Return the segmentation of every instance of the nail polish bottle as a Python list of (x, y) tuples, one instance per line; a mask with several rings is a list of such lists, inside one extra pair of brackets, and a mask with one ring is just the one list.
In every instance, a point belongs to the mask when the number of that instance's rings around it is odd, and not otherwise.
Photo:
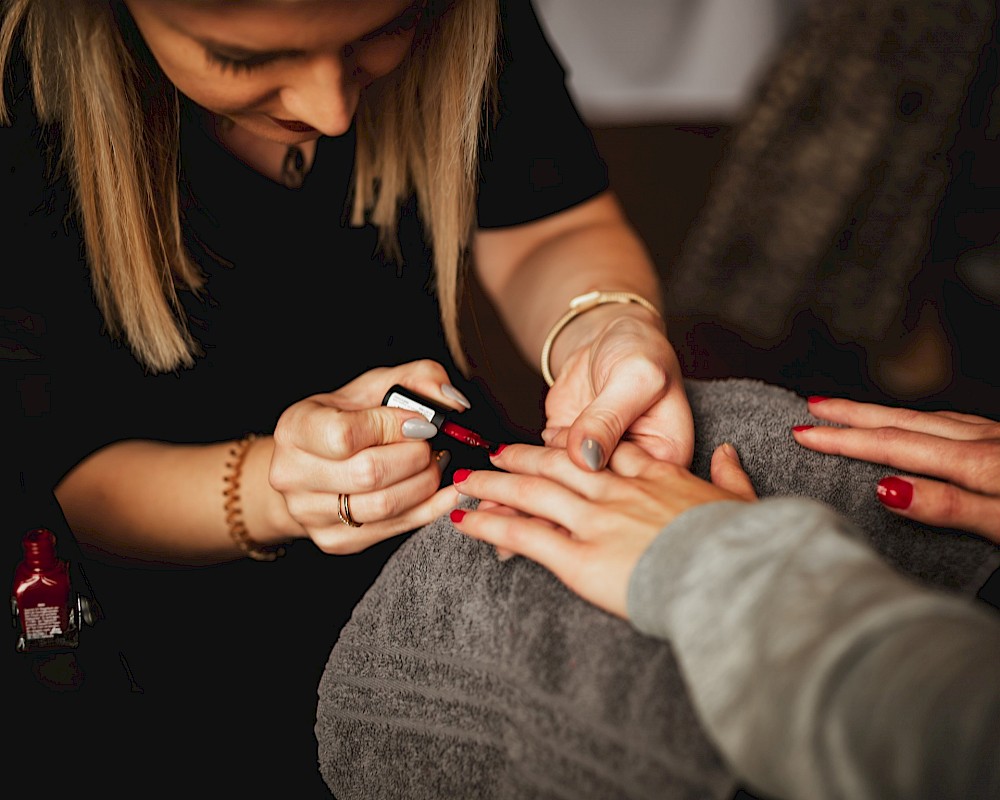
[(69, 563), (56, 557), (56, 537), (48, 528), (35, 528), (27, 532), (22, 539), (23, 559), (15, 570), (10, 606), (18, 627), (17, 651), (22, 652), (68, 648), (75, 648), (79, 641), (79, 621), (70, 579)]

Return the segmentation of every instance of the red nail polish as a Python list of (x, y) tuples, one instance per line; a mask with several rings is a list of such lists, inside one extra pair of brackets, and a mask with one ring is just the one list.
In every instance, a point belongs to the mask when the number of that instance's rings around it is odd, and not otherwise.
[(795, 432), (801, 432), (806, 431), (811, 429), (816, 426), (810, 425), (797, 425), (799, 426), (794, 426), (792, 430)]
[(913, 490), (913, 484), (897, 477), (886, 477), (879, 481), (877, 488), (877, 497), (880, 502), (889, 507), (897, 509), (907, 509), (912, 502)]
[(491, 452), (490, 450), (490, 457), (496, 457), (500, 455), (500, 454), (507, 446), (506, 444), (497, 444)]
[(467, 512), (461, 509), (456, 509), (450, 512), (450, 520), (454, 523), (461, 523), (463, 520)]
[(471, 470), (463, 468), (455, 471), (453, 477), (453, 483), (457, 484), (462, 482), (466, 480), (472, 472)]
[(809, 396), (808, 399), (808, 403), (813, 404), (822, 402), (830, 398), (824, 396)]
[(20, 628), (16, 649), (20, 652), (66, 647), (77, 647), (79, 640), (79, 626), (73, 600), (68, 562), (58, 559), (56, 552), (56, 540), (54, 534), (45, 527), (28, 531), (22, 538), (23, 559), (15, 570), (11, 601)]

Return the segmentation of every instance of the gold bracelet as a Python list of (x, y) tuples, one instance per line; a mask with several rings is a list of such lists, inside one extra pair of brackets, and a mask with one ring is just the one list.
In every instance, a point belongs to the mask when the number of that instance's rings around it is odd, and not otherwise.
[(223, 489), (225, 519), (230, 535), (239, 548), (250, 558), (260, 561), (273, 561), (284, 554), (284, 548), (280, 546), (263, 546), (256, 542), (249, 536), (243, 517), (240, 493), (242, 470), (246, 456), (251, 446), (259, 437), (255, 434), (249, 434), (234, 444), (229, 451), (230, 460), (226, 462), (226, 472), (222, 478), (227, 487)]
[(623, 304), (634, 303), (639, 305), (648, 310), (658, 317), (662, 316), (658, 309), (644, 297), (630, 292), (618, 291), (602, 291), (596, 290), (573, 298), (570, 302), (569, 309), (551, 328), (543, 344), (540, 360), (542, 374), (548, 386), (553, 386), (554, 380), (549, 363), (553, 344), (559, 333), (574, 319), (584, 313), (598, 306), (611, 303), (619, 303)]

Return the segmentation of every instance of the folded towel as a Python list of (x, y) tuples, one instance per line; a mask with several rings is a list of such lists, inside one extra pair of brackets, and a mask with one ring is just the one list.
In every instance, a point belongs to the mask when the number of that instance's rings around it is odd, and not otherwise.
[[(669, 644), (640, 635), (627, 623), (580, 600), (542, 568), (520, 557), (500, 563), (490, 547), (455, 533), (446, 516), (415, 533), (396, 552), (354, 612), (332, 652), (319, 687), (316, 730), (321, 774), (336, 797), (349, 798), (615, 798), (731, 798), (739, 785), (700, 726)], [(897, 568), (928, 584), (971, 596), (1000, 564), (1000, 548), (970, 535), (928, 528), (887, 512), (875, 499), (875, 484), (888, 470), (879, 466), (816, 453), (794, 444), (789, 428), (812, 421), (802, 399), (785, 390), (746, 379), (688, 383), (697, 432), (694, 472), (707, 477), (712, 449), (724, 440), (734, 443), (759, 495), (804, 494), (831, 504), (860, 526), (876, 551)]]

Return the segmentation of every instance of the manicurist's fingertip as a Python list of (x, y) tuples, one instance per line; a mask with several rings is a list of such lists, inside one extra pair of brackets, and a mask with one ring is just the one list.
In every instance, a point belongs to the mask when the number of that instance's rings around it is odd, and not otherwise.
[(598, 471), (602, 468), (604, 459), (603, 447), (594, 439), (585, 439), (581, 447), (581, 454), (584, 461), (592, 471)]
[(443, 394), (450, 399), (458, 403), (465, 409), (471, 409), (471, 403), (464, 394), (451, 384), (442, 384), (440, 388)]
[(421, 418), (411, 418), (403, 422), (402, 427), (402, 432), (405, 438), (426, 440), (435, 436), (438, 432), (437, 428), (430, 422)]

